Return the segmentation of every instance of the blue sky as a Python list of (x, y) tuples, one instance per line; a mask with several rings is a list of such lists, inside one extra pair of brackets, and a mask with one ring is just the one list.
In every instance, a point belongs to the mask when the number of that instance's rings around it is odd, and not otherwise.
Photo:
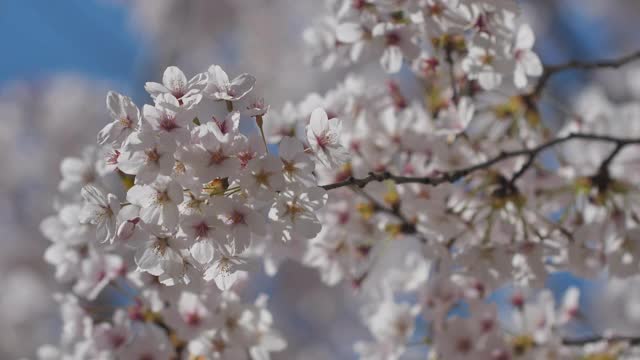
[(126, 82), (135, 77), (136, 69), (144, 53), (139, 36), (135, 36), (130, 30), (129, 20), (123, 7), (111, 5), (106, 1), (84, 0), (0, 0), (0, 33), (4, 34), (4, 55), (0, 60), (0, 86), (15, 80), (34, 80), (53, 73), (64, 72), (81, 73), (91, 77), (108, 79), (117, 82)]
[[(84, 74), (90, 77), (107, 79), (125, 86), (131, 86), (129, 82), (136, 78), (147, 54), (142, 36), (132, 31), (126, 8), (111, 0), (0, 0), (0, 33), (4, 34), (5, 56), (0, 58), (0, 86), (14, 80), (34, 80), (57, 72), (72, 72)], [(582, 58), (589, 58), (596, 54), (609, 54), (615, 45), (601, 22), (582, 13), (572, 1), (559, 5), (562, 10), (552, 16), (554, 39), (548, 39), (543, 43), (539, 41), (537, 46), (542, 54), (542, 58), (552, 62), (558, 62), (578, 55)], [(576, 77), (564, 77), (558, 83), (572, 82)]]

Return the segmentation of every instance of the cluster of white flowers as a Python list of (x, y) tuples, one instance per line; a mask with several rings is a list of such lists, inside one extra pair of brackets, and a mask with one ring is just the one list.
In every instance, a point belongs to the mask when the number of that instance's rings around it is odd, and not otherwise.
[[(588, 277), (605, 271), (618, 278), (638, 274), (640, 230), (638, 187), (640, 128), (636, 124), (637, 106), (599, 106), (600, 112), (582, 111), (554, 135), (537, 112), (538, 88), (525, 93), (529, 76), (543, 75), (541, 62), (531, 49), (535, 38), (529, 26), (520, 23), (517, 5), (512, 0), (333, 0), (333, 15), (305, 36), (316, 45), (314, 54), (327, 68), (334, 63), (379, 58), (387, 73), (398, 72), (407, 62), (423, 83), (425, 92), (413, 98), (393, 79), (382, 87), (353, 75), (325, 94), (311, 94), (298, 103), (288, 102), (277, 112), (251, 93), (257, 80), (246, 73), (231, 79), (218, 65), (189, 79), (175, 65), (166, 69), (161, 83), (145, 84), (154, 104), (139, 109), (130, 98), (110, 91), (106, 102), (113, 119), (98, 135), (98, 147), (88, 148), (81, 157), (64, 159), (56, 215), (42, 221), (42, 231), (52, 242), (44, 257), (56, 270), (57, 279), (71, 284), (73, 294), (59, 295), (65, 327), (60, 347), (42, 347), (41, 358), (200, 359), (268, 359), (271, 352), (283, 350), (287, 344), (275, 328), (263, 294), (252, 305), (241, 302), (242, 289), (263, 264), (265, 273), (274, 276), (283, 260), (290, 259), (317, 270), (325, 285), (349, 284), (361, 297), (363, 319), (373, 338), (353, 345), (362, 359), (398, 359), (415, 345), (441, 359), (534, 359), (618, 356), (629, 343), (612, 335), (594, 347), (584, 347), (567, 328), (580, 318), (578, 289), (569, 289), (559, 307), (544, 284), (550, 273), (564, 270)], [(92, 307), (109, 288), (132, 300), (106, 317)], [(504, 285), (513, 285), (508, 321), (502, 320), (489, 296)], [(459, 307), (467, 307), (469, 316), (451, 315)], [(494, 89), (510, 89), (510, 97)], [(502, 80), (512, 77), (514, 88)]]
[(419, 76), (428, 77), (438, 74), (444, 68), (453, 66), (454, 61), (460, 63), (460, 68), (465, 76), (456, 76), (454, 80), (475, 80), (484, 89), (494, 89), (502, 83), (504, 78), (511, 78), (516, 87), (523, 88), (528, 84), (527, 76), (541, 76), (542, 65), (537, 55), (532, 50), (535, 36), (528, 24), (519, 24), (519, 9), (517, 3), (511, 0), (336, 0), (330, 2), (331, 14), (323, 19), (316, 27), (307, 30), (304, 37), (312, 47), (313, 59), (325, 68), (329, 68), (336, 64), (348, 64), (362, 59), (379, 58), (382, 66), (387, 73), (399, 72), (404, 63), (410, 63), (412, 68)]
[[(42, 231), (53, 242), (44, 258), (55, 267), (57, 280), (73, 283), (74, 294), (88, 301), (95, 300), (106, 286), (118, 286), (133, 290), (142, 315), (146, 312), (159, 312), (162, 325), (172, 330), (164, 336), (174, 335), (187, 342), (190, 354), (226, 358), (228, 353), (240, 358), (249, 352), (255, 357), (268, 358), (269, 351), (282, 349), (285, 342), (270, 328), (272, 320), (262, 299), (256, 306), (242, 305), (234, 292), (251, 268), (251, 259), (258, 257), (269, 242), (284, 243), (314, 238), (321, 229), (316, 213), (326, 203), (327, 193), (315, 183), (314, 162), (332, 164), (345, 160), (346, 151), (337, 143), (339, 120), (329, 121), (323, 109), (315, 110), (308, 128), (308, 142), (317, 156), (312, 157), (299, 139), (289, 137), (282, 140), (276, 154), (270, 154), (265, 141), (258, 135), (248, 137), (239, 132), (241, 117), (253, 118), (260, 127), (268, 108), (262, 100), (241, 101), (253, 88), (256, 79), (246, 73), (231, 80), (219, 66), (211, 66), (209, 70), (188, 80), (178, 68), (170, 67), (165, 71), (162, 84), (149, 82), (145, 87), (155, 102), (140, 111), (130, 98), (110, 91), (106, 102), (113, 119), (98, 135), (99, 148), (88, 148), (81, 158), (66, 158), (61, 165), (63, 179), (60, 184), (59, 213), (42, 221)], [(85, 345), (100, 340), (90, 336), (79, 337), (63, 351), (143, 351), (128, 337), (132, 326), (117, 312), (114, 322), (122, 339), (105, 348)], [(164, 353), (170, 359), (165, 340), (157, 343), (153, 353)], [(171, 298), (161, 288), (149, 289), (153, 282), (172, 288)], [(97, 323), (90, 332), (114, 333)], [(117, 196), (124, 189), (113, 177), (120, 177), (127, 193)], [(65, 304), (79, 301), (65, 297)], [(159, 336), (153, 328), (148, 336)]]
[[(82, 149), (83, 144), (92, 142), (96, 133), (104, 123), (102, 114), (106, 112), (103, 99), (111, 84), (86, 79), (75, 74), (60, 74), (53, 76), (39, 77), (37, 81), (14, 80), (0, 84), (0, 109), (3, 126), (0, 132), (0, 151), (8, 156), (0, 156), (0, 167), (5, 170), (0, 173), (0, 207), (3, 251), (0, 255), (0, 282), (4, 289), (0, 297), (0, 342), (0, 358), (16, 358), (34, 353), (36, 346), (56, 339), (56, 335), (48, 325), (58, 316), (54, 300), (49, 294), (58, 286), (50, 275), (51, 268), (42, 261), (42, 254), (48, 244), (42, 237), (37, 225), (51, 212), (50, 206), (43, 206), (55, 193), (60, 178), (49, 174), (58, 174), (59, 164), (66, 154), (73, 154)], [(77, 122), (80, 108), (84, 121)]]

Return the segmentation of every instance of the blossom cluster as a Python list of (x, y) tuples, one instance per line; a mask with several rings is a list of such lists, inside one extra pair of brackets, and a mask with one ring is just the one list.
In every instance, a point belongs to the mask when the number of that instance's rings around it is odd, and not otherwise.
[(419, 76), (430, 77), (453, 66), (453, 62), (459, 62), (467, 80), (474, 80), (484, 89), (493, 89), (501, 85), (506, 77), (519, 89), (527, 85), (529, 76), (541, 76), (542, 65), (538, 57), (532, 50), (534, 43), (534, 35), (530, 26), (519, 22), (520, 9), (514, 0), (420, 0), (395, 1), (375, 0), (341, 0), (330, 2), (331, 13), (319, 20), (317, 26), (306, 30), (305, 38), (310, 45), (313, 60), (324, 68), (330, 68), (336, 64), (348, 64), (364, 59), (379, 58), (381, 65), (387, 73), (395, 73), (401, 70), (404, 63), (410, 63), (413, 71)]
[[(330, 123), (323, 109), (314, 110), (307, 132), (310, 148), (294, 137), (283, 138), (274, 156), (257, 132), (247, 137), (239, 131), (241, 118), (253, 118), (260, 127), (268, 108), (261, 99), (242, 100), (253, 88), (256, 79), (246, 73), (231, 80), (219, 66), (211, 66), (208, 72), (197, 75), (190, 80), (175, 66), (165, 70), (162, 84), (150, 82), (145, 87), (155, 102), (140, 109), (128, 97), (112, 92), (107, 95), (107, 106), (114, 120), (98, 133), (99, 146), (87, 149), (81, 158), (66, 158), (61, 165), (63, 179), (60, 184), (59, 213), (42, 221), (42, 231), (53, 242), (44, 258), (55, 267), (57, 280), (72, 283), (74, 295), (90, 301), (96, 299), (106, 286), (118, 286), (137, 291), (135, 301), (140, 303), (140, 312), (160, 313), (162, 321), (181, 341), (188, 341), (189, 353), (197, 355), (215, 353), (224, 358), (228, 352), (268, 354), (268, 350), (280, 350), (285, 344), (270, 328), (271, 318), (262, 299), (257, 308), (240, 304), (235, 292), (251, 268), (250, 260), (272, 243), (285, 243), (314, 238), (321, 228), (316, 212), (326, 203), (327, 193), (316, 184), (314, 165), (341, 162), (347, 154), (337, 141), (338, 119)], [(120, 351), (133, 339), (126, 333), (108, 349), (89, 347), (94, 350)], [(104, 340), (79, 337), (69, 351), (85, 351), (86, 344)], [(120, 330), (133, 333), (128, 321), (118, 324)], [(211, 115), (211, 107), (220, 104), (223, 114)], [(215, 322), (226, 324), (228, 331), (222, 331)], [(114, 321), (123, 321), (123, 315), (114, 314)], [(65, 305), (78, 301), (64, 297)], [(217, 346), (213, 351), (201, 343)], [(136, 340), (133, 351), (139, 351)]]
[[(543, 75), (542, 64), (532, 49), (535, 35), (520, 19), (518, 5), (510, 0), (329, 1), (332, 15), (304, 35), (314, 46), (313, 56), (325, 66), (362, 60), (379, 60), (388, 74), (410, 66), (423, 88), (416, 97), (401, 83), (390, 79), (385, 86), (352, 74), (326, 94), (314, 93), (274, 110), (252, 92), (257, 79), (247, 73), (231, 78), (216, 64), (189, 79), (175, 65), (167, 68), (160, 83), (150, 82), (144, 86), (154, 102), (139, 109), (130, 98), (110, 91), (106, 101), (113, 120), (98, 133), (98, 145), (62, 162), (57, 214), (42, 221), (42, 231), (52, 242), (44, 257), (56, 269), (56, 279), (71, 284), (72, 294), (59, 295), (65, 327), (60, 347), (42, 347), (42, 358), (141, 358), (266, 359), (287, 344), (277, 330), (263, 294), (253, 304), (243, 302), (243, 290), (261, 270), (274, 277), (283, 261), (291, 260), (316, 270), (322, 282), (330, 286), (344, 284), (359, 295), (362, 319), (372, 336), (353, 345), (361, 359), (397, 359), (419, 347), (423, 358), (426, 353), (445, 359), (533, 359), (619, 356), (631, 344), (611, 333), (588, 348), (569, 330), (582, 319), (578, 288), (570, 288), (558, 302), (544, 284), (550, 273), (566, 270), (582, 276), (628, 277), (639, 273), (638, 160), (640, 129), (636, 124), (637, 105), (593, 107), (593, 95), (577, 102), (561, 129), (552, 130), (538, 112), (539, 88), (527, 89), (528, 78)], [(109, 289), (131, 300), (103, 318), (91, 308)], [(505, 320), (489, 297), (507, 285), (511, 285)]]

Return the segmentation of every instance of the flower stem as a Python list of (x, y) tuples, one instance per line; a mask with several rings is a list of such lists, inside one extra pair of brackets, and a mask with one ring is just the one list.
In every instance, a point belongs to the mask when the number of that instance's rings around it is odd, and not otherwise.
[(263, 119), (262, 115), (258, 115), (255, 117), (256, 123), (260, 131), (261, 135), (265, 148), (266, 153), (269, 153), (268, 147), (266, 139), (263, 128)]

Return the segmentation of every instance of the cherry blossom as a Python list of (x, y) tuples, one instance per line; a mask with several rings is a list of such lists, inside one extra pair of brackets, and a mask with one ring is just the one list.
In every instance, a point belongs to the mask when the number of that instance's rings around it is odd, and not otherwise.
[(169, 66), (164, 72), (162, 79), (162, 84), (154, 82), (146, 82), (145, 89), (152, 97), (156, 102), (161, 101), (162, 96), (166, 94), (170, 94), (176, 99), (180, 106), (190, 108), (197, 104), (202, 99), (201, 91), (203, 86), (206, 81), (206, 77), (202, 74), (198, 74), (188, 81), (183, 72), (177, 66)]
[(208, 76), (206, 86), (203, 91), (205, 95), (215, 100), (236, 101), (241, 99), (252, 90), (256, 81), (254, 77), (248, 74), (243, 74), (231, 80), (221, 67), (213, 64), (209, 69), (207, 75)]
[(280, 142), (278, 154), (282, 163), (282, 169), (286, 180), (290, 182), (297, 182), (309, 185), (315, 181), (312, 173), (314, 165), (312, 158), (304, 152), (303, 144), (298, 140), (292, 137), (284, 137)]
[(245, 175), (240, 178), (239, 184), (243, 188), (252, 196), (259, 198), (272, 198), (274, 193), (281, 191), (284, 187), (285, 183), (282, 171), (281, 162), (274, 156), (268, 154), (261, 157), (250, 160), (246, 166)]
[(81, 196), (85, 199), (85, 203), (80, 220), (82, 222), (96, 225), (97, 233), (97, 240), (113, 242), (116, 235), (116, 217), (120, 209), (120, 204), (118, 198), (112, 194), (106, 194), (98, 188), (92, 185), (87, 185), (82, 189)]
[(341, 131), (341, 120), (333, 118), (329, 120), (325, 111), (319, 108), (313, 111), (307, 130), (307, 139), (312, 150), (313, 150), (317, 160), (322, 164), (326, 166), (339, 166), (347, 160), (348, 156), (348, 152), (341, 144), (339, 139)]
[(175, 142), (183, 144), (189, 141), (190, 133), (188, 125), (192, 122), (180, 107), (178, 100), (172, 94), (162, 94), (157, 97), (155, 106), (145, 105), (143, 109), (144, 118), (160, 139), (161, 143), (166, 144), (167, 147), (171, 147)]
[(208, 206), (202, 210), (182, 217), (180, 226), (182, 230), (193, 243), (189, 250), (192, 257), (201, 264), (207, 264), (213, 259), (214, 251), (214, 242), (217, 238), (224, 237), (224, 233), (219, 230), (222, 226), (222, 222), (217, 219), (216, 215), (216, 211), (212, 206)]
[(98, 134), (98, 144), (110, 143), (118, 148), (127, 139), (130, 134), (139, 128), (142, 120), (139, 110), (130, 98), (114, 92), (109, 92), (107, 96), (107, 106), (114, 121), (105, 126)]
[(322, 188), (316, 187), (306, 189), (293, 189), (280, 193), (273, 208), (273, 216), (283, 223), (285, 231), (291, 232), (287, 235), (290, 237), (298, 236), (310, 239), (315, 237), (320, 231), (322, 227), (320, 222), (316, 216), (315, 212), (322, 208), (326, 202), (326, 193)]
[(516, 87), (521, 88), (527, 86), (527, 76), (532, 76), (536, 77), (542, 75), (543, 68), (539, 58), (532, 50), (534, 39), (534, 35), (532, 30), (528, 25), (524, 24), (519, 28), (516, 36), (516, 40), (514, 48), (514, 58), (516, 62), (514, 75), (514, 79)]
[(248, 246), (251, 238), (250, 234), (263, 235), (266, 230), (266, 225), (264, 217), (260, 214), (237, 200), (226, 198), (220, 198), (215, 203), (215, 208), (220, 219), (227, 226), (227, 230), (230, 238), (234, 241), (238, 250), (242, 250)]
[(149, 185), (134, 185), (127, 194), (127, 200), (133, 204), (140, 206), (140, 219), (146, 224), (162, 226), (170, 230), (174, 229), (178, 223), (179, 216), (178, 209), (178, 205), (183, 201), (183, 193), (178, 184), (170, 178), (162, 175)]

